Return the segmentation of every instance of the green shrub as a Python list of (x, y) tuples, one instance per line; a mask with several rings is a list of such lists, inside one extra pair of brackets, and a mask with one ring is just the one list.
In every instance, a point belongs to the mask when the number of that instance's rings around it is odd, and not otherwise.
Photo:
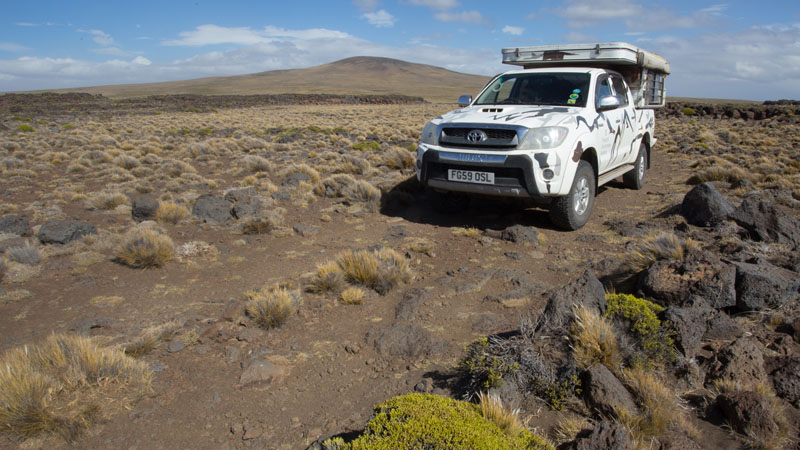
[(364, 141), (352, 145), (353, 150), (370, 150), (375, 151), (380, 148), (380, 144), (376, 141)]
[(663, 307), (645, 299), (626, 294), (614, 294), (610, 293), (606, 295), (607, 304), (606, 317), (611, 318), (621, 318), (631, 322), (630, 331), (636, 336), (640, 343), (645, 357), (645, 363), (664, 363), (674, 361), (676, 354), (674, 343), (669, 330), (658, 318), (658, 314), (664, 311)]
[(541, 377), (535, 377), (531, 384), (536, 395), (546, 400), (552, 409), (557, 410), (563, 410), (567, 399), (573, 395), (579, 396), (582, 392), (581, 387), (581, 382), (577, 375), (573, 374), (568, 378), (551, 382)]
[(31, 125), (27, 124), (22, 124), (16, 127), (17, 132), (18, 131), (23, 132), (34, 132), (35, 130)]
[(351, 442), (343, 445), (338, 441), (335, 448), (353, 450), (359, 449), (382, 450), (407, 449), (492, 450), (513, 449), (552, 450), (552, 446), (543, 439), (525, 430), (509, 434), (500, 429), (497, 425), (483, 417), (479, 406), (475, 404), (427, 394), (414, 393), (393, 398), (374, 407), (374, 416), (367, 424), (363, 434)]
[(688, 107), (684, 107), (682, 111), (684, 116), (692, 116), (696, 115), (696, 113), (692, 108)]
[(465, 356), (458, 365), (459, 369), (463, 370), (470, 386), (474, 388), (473, 390), (484, 390), (501, 386), (504, 384), (503, 377), (516, 371), (519, 369), (519, 365), (515, 363), (509, 363), (494, 355), (490, 351), (490, 344), (488, 338), (484, 337), (475, 340), (465, 347)]

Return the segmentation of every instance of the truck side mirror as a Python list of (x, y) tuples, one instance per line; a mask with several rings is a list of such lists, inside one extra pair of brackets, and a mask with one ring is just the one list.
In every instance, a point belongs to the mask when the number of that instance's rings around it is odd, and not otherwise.
[(472, 103), (473, 99), (474, 98), (470, 95), (460, 95), (458, 99), (458, 104), (460, 107), (464, 107), (468, 106)]
[(621, 103), (618, 97), (611, 95), (605, 96), (600, 98), (598, 102), (596, 107), (598, 111), (603, 111), (615, 109), (621, 106)]

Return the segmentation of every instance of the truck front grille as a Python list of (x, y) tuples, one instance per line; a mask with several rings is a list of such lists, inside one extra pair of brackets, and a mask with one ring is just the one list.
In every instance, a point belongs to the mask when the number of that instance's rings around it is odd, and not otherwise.
[[(518, 143), (517, 135), (517, 131), (513, 129), (495, 128), (457, 127), (444, 127), (441, 134), (439, 144), (444, 147), (479, 148), (491, 148), (504, 149), (516, 147)], [(468, 138), (469, 133), (474, 130), (477, 130), (485, 133), (486, 139), (479, 142), (471, 142)]]

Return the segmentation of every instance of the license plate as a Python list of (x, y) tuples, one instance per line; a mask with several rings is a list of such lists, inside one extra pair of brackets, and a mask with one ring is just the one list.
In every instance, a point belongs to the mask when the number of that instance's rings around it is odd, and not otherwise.
[(486, 184), (494, 185), (494, 173), (490, 172), (470, 171), (466, 170), (448, 169), (448, 180), (451, 181), (471, 183)]

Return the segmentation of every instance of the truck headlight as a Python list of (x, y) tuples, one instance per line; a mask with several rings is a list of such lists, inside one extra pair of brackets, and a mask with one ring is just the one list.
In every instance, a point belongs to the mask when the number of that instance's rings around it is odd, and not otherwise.
[(554, 148), (562, 144), (568, 134), (568, 129), (565, 127), (554, 126), (550, 127), (533, 128), (528, 130), (517, 149), (528, 150), (549, 149)]
[(430, 145), (438, 145), (438, 138), (439, 140), (438, 131), (438, 125), (432, 122), (428, 122), (425, 126), (422, 133), (422, 143)]

